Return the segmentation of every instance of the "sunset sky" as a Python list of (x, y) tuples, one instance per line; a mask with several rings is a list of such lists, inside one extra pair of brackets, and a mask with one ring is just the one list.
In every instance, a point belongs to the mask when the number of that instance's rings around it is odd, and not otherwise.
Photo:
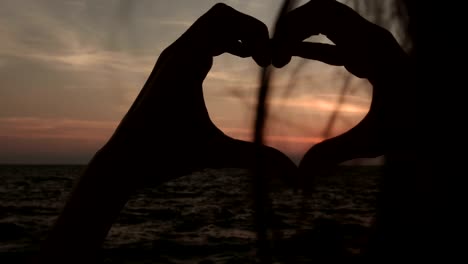
[[(218, 1), (199, 0), (195, 1), (169, 0), (106, 1), (84, 0), (2, 0), (0, 7), (0, 163), (86, 163), (111, 135), (142, 87), (161, 51), (175, 40), (200, 16)], [(278, 148), (297, 160), (307, 148), (323, 139), (325, 126), (331, 114), (335, 110), (339, 95), (344, 85), (348, 85), (345, 104), (340, 107), (340, 114), (329, 137), (344, 132), (359, 122), (367, 112), (370, 104), (371, 89), (367, 81), (349, 76), (344, 68), (328, 66), (320, 62), (295, 59), (288, 66), (275, 72), (273, 95), (270, 101), (271, 118), (268, 122), (267, 135), (268, 144)], [(251, 140), (257, 87), (260, 68), (249, 58), (244, 59), (225, 54), (216, 58), (214, 66), (204, 83), (205, 98), (210, 115), (215, 123), (227, 134), (235, 138)], [(240, 11), (258, 18), (271, 28), (273, 20), (282, 1), (262, 0), (251, 1), (232, 0), (224, 2)]]

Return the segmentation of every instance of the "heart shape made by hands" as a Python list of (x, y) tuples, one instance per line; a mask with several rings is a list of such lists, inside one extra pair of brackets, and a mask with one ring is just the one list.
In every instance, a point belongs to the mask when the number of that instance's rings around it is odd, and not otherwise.
[[(374, 87), (370, 110), (361, 122), (346, 133), (314, 145), (307, 151), (299, 165), (299, 174), (296, 165), (283, 153), (271, 147), (261, 146), (262, 167), (267, 173), (297, 184), (291, 175), (299, 175), (304, 179), (341, 162), (357, 158), (370, 158), (384, 155), (386, 147), (384, 139), (387, 127), (388, 97), (393, 98), (395, 93), (382, 84), (387, 77), (396, 75), (406, 57), (398, 43), (388, 31), (364, 19), (350, 8), (336, 1), (315, 0), (291, 11), (281, 18), (277, 26), (274, 38), (270, 39), (267, 27), (257, 19), (241, 13), (224, 4), (217, 4), (201, 17), (178, 39), (161, 54), (147, 82), (130, 110), (121, 126), (136, 133), (128, 153), (135, 153), (143, 146), (149, 147), (155, 137), (155, 147), (168, 154), (161, 161), (167, 165), (165, 180), (186, 174), (193, 170), (208, 167), (217, 168), (228, 167), (253, 168), (257, 165), (256, 144), (230, 138), (216, 127), (210, 119), (204, 100), (202, 84), (213, 64), (213, 58), (226, 52), (242, 57), (252, 57), (257, 64), (263, 67), (270, 65), (280, 68), (286, 65), (294, 56), (321, 61), (333, 65), (342, 65), (356, 76), (368, 79)], [(315, 34), (325, 34), (335, 45), (305, 42), (303, 40)]]
[[(281, 179), (294, 186), (305, 188), (317, 174), (341, 162), (355, 158), (376, 157), (395, 150), (401, 151), (401, 143), (393, 148), (391, 139), (396, 133), (399, 140), (407, 137), (401, 127), (410, 127), (415, 118), (412, 100), (416, 97), (409, 59), (390, 32), (364, 19), (349, 7), (334, 0), (312, 0), (302, 6), (290, 11), (279, 19), (274, 36), (271, 40), (267, 27), (257, 19), (239, 12), (224, 4), (217, 4), (201, 17), (178, 39), (161, 53), (145, 85), (109, 141), (95, 155), (74, 189), (73, 193), (43, 249), (46, 258), (57, 258), (58, 251), (64, 259), (70, 260), (70, 255), (80, 259), (94, 254), (96, 246), (102, 243), (116, 216), (134, 191), (143, 185), (162, 183), (204, 168), (260, 168), (269, 179)], [(252, 57), (257, 64), (263, 67), (270, 65), (280, 68), (286, 65), (294, 56), (321, 61), (333, 65), (341, 65), (358, 77), (368, 79), (373, 86), (372, 102), (369, 112), (361, 122), (346, 133), (312, 146), (305, 154), (298, 167), (283, 153), (273, 148), (231, 138), (218, 129), (210, 119), (204, 100), (202, 84), (213, 64), (213, 58), (226, 52), (242, 57)], [(303, 42), (307, 37), (322, 33), (336, 45)]]
[[(360, 78), (367, 78), (374, 87), (371, 107), (364, 119), (351, 129), (343, 134), (326, 140), (313, 146), (306, 152), (299, 165), (301, 178), (306, 179), (344, 161), (359, 158), (374, 158), (385, 154), (385, 138), (387, 120), (385, 114), (389, 107), (386, 98), (391, 90), (385, 85), (381, 85), (382, 80), (386, 80), (385, 74), (394, 75), (399, 73), (395, 70), (405, 63), (406, 55), (392, 35), (386, 30), (364, 19), (349, 7), (336, 1), (312, 1), (286, 14), (279, 22), (273, 39), (268, 39), (266, 26), (256, 19), (243, 14), (223, 4), (217, 5), (196, 23), (203, 24), (195, 29), (207, 27), (218, 34), (213, 41), (213, 37), (205, 37), (209, 41), (191, 47), (198, 49), (214, 46), (212, 55), (216, 56), (226, 52), (242, 57), (252, 57), (261, 67), (270, 63), (279, 68), (283, 67), (290, 61), (292, 56), (321, 61), (328, 64), (344, 66), (351, 73)], [(335, 45), (305, 42), (302, 40), (319, 33), (327, 36)], [(202, 83), (213, 63), (210, 59), (206, 67), (193, 67), (200, 70), (198, 82)], [(270, 162), (271, 167), (283, 164), (283, 162)], [(198, 83), (196, 90), (202, 94), (201, 83)], [(207, 110), (204, 103), (200, 101), (201, 109)], [(233, 140), (223, 134), (223, 138), (229, 142)], [(248, 147), (251, 143), (236, 141)], [(201, 94), (190, 98), (203, 98)], [(190, 29), (185, 37), (190, 36)], [(231, 21), (222, 18), (228, 17)], [(210, 125), (214, 126), (210, 120)]]

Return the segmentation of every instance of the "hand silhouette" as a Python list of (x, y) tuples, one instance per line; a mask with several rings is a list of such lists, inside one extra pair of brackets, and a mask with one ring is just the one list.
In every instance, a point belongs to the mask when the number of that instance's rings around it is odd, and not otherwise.
[[(408, 110), (408, 101), (404, 102), (402, 94), (409, 95), (410, 91), (403, 91), (401, 87), (409, 68), (407, 56), (390, 32), (366, 20), (349, 7), (336, 1), (320, 0), (313, 0), (290, 12), (279, 22), (275, 38), (273, 42), (273, 51), (272, 64), (277, 67), (282, 67), (290, 61), (292, 56), (321, 61), (331, 65), (342, 65), (351, 73), (360, 78), (367, 78), (373, 86), (372, 102), (368, 113), (360, 123), (345, 133), (317, 144), (308, 150), (300, 163), (299, 168), (302, 180), (313, 181), (313, 175), (319, 175), (338, 163), (357, 158), (371, 158), (383, 155), (387, 152), (390, 143), (391, 131), (395, 131), (404, 109)], [(306, 42), (302, 40), (316, 34), (323, 34), (331, 40), (335, 45)]]
[[(151, 75), (135, 102), (103, 152), (108, 152), (107, 148), (112, 149), (109, 155), (117, 157), (121, 162), (132, 163), (132, 168), (142, 168), (141, 175), (151, 173), (147, 177), (153, 179), (158, 174), (156, 181), (162, 181), (182, 175), (201, 168), (222, 168), (229, 167), (252, 168), (256, 164), (254, 144), (230, 138), (221, 132), (211, 121), (204, 102), (202, 84), (213, 63), (213, 57), (226, 52), (243, 57), (251, 57), (261, 66), (270, 65), (269, 36), (266, 25), (254, 18), (241, 13), (224, 4), (217, 4), (198, 20), (174, 43), (161, 54)], [(262, 146), (262, 152), (274, 168), (267, 170), (276, 175), (287, 175), (296, 165), (282, 153), (270, 147)], [(155, 157), (146, 153), (154, 153), (155, 149), (159, 153), (158, 162), (169, 165), (164, 177), (160, 177), (161, 172), (152, 168)]]
[[(71, 196), (42, 249), (41, 262), (46, 263), (57, 261), (61, 263), (90, 263), (103, 241), (114, 220), (135, 189), (144, 185), (161, 183), (205, 167), (218, 168), (234, 167), (243, 168), (254, 168), (257, 163), (257, 146), (252, 143), (236, 140), (225, 135), (210, 120), (204, 101), (202, 84), (213, 63), (213, 57), (226, 52), (243, 57), (251, 56), (260, 66), (270, 65), (269, 36), (267, 28), (263, 23), (224, 4), (217, 4), (200, 18), (177, 40), (162, 52), (152, 72), (142, 90), (110, 140), (94, 157), (72, 192)], [(283, 180), (297, 170), (296, 165), (284, 154), (270, 147), (262, 146), (261, 151), (266, 160), (260, 163), (270, 165), (264, 170), (271, 176), (283, 176)]]

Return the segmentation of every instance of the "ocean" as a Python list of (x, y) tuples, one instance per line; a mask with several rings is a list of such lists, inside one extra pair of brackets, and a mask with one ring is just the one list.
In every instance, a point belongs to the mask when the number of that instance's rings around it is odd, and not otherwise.
[[(128, 202), (110, 231), (103, 247), (102, 263), (255, 263), (256, 234), (254, 225), (251, 176), (247, 171), (238, 169), (207, 169), (155, 187), (139, 190)], [(276, 190), (270, 194), (272, 202), (272, 225), (271, 254), (276, 263), (311, 263), (318, 254), (335, 254), (329, 248), (336, 248), (350, 256), (359, 256), (367, 244), (376, 210), (377, 183), (382, 173), (381, 166), (341, 166), (333, 175), (319, 180), (314, 192), (305, 196), (286, 188)], [(84, 170), (84, 166), (45, 166), (1, 165), (0, 170), (0, 263), (23, 263), (37, 252), (41, 241), (45, 238), (64, 204), (75, 181)]]

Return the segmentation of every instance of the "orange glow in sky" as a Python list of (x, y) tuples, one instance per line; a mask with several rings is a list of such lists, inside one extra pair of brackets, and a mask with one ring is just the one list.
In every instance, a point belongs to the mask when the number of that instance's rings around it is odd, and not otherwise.
[[(103, 1), (97, 2), (84, 0), (44, 2), (27, 0), (23, 1), (5, 1), (0, 11), (0, 163), (86, 163), (109, 138), (141, 89), (161, 51), (180, 36), (193, 22), (217, 1), (204, 0), (196, 1), (137, 1), (125, 5), (118, 1)], [(345, 95), (345, 103), (338, 107), (337, 103), (347, 74), (345, 68), (328, 66), (319, 62), (294, 59), (289, 66), (275, 72), (269, 105), (269, 117), (266, 130), (266, 143), (283, 151), (290, 156), (299, 157), (311, 146), (323, 140), (323, 131), (332, 113), (338, 110), (339, 116), (330, 136), (341, 134), (358, 123), (367, 112), (370, 104), (371, 89), (366, 81), (353, 77), (348, 84), (350, 88)], [(207, 108), (214, 123), (228, 135), (240, 139), (251, 140), (257, 87), (260, 68), (249, 58), (237, 58), (231, 55), (223, 55), (216, 58), (212, 69), (204, 83), (204, 92)], [(237, 1), (223, 1), (240, 11), (256, 17), (270, 27), (281, 4), (280, 0)], [(318, 37), (317, 41), (327, 41)]]

